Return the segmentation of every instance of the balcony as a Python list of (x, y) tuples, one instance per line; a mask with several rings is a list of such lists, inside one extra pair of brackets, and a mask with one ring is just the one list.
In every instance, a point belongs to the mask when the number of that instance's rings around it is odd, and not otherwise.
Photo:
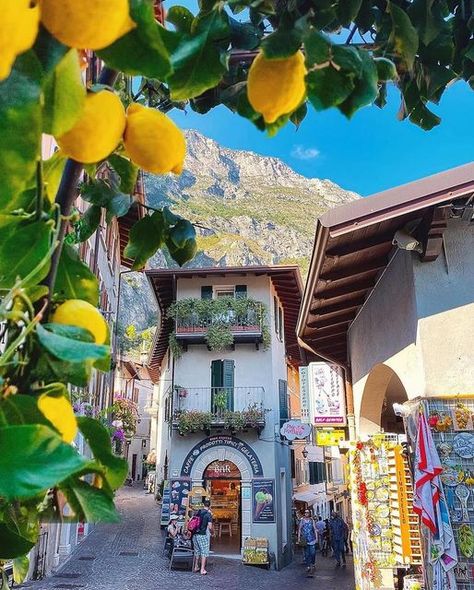
[(209, 432), (213, 429), (226, 429), (232, 432), (237, 432), (248, 429), (254, 429), (260, 432), (265, 425), (265, 415), (264, 402), (265, 392), (263, 387), (226, 387), (188, 388), (176, 387), (173, 396), (172, 425), (183, 435), (201, 431)]
[(237, 343), (246, 343), (255, 344), (258, 349), (261, 344), (267, 346), (266, 310), (263, 304), (248, 298), (236, 299), (229, 297), (224, 297), (217, 299), (185, 299), (177, 301), (169, 310), (168, 317), (175, 321), (175, 329), (174, 336), (178, 344), (186, 351), (188, 344), (206, 344), (210, 350), (221, 350), (228, 347), (233, 347)]

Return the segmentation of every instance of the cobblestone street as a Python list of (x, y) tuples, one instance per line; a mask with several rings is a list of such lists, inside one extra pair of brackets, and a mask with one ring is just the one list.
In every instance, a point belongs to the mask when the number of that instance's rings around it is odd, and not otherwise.
[(300, 555), (296, 556), (294, 563), (280, 572), (242, 565), (239, 560), (211, 557), (208, 569), (209, 575), (204, 577), (182, 570), (169, 571), (167, 558), (162, 557), (163, 536), (159, 527), (159, 508), (150, 495), (146, 495), (143, 488), (137, 487), (120, 491), (117, 502), (123, 519), (119, 525), (106, 524), (98, 526), (77, 548), (69, 559), (55, 575), (40, 581), (25, 583), (23, 587), (38, 590), (62, 589), (67, 590), (91, 589), (96, 590), (155, 590), (159, 588), (217, 590), (236, 590), (244, 588), (257, 588), (261, 590), (283, 590), (298, 584), (319, 589), (353, 590), (354, 586), (350, 559), (346, 569), (335, 569), (333, 559), (317, 556), (317, 572), (313, 579), (306, 578)]

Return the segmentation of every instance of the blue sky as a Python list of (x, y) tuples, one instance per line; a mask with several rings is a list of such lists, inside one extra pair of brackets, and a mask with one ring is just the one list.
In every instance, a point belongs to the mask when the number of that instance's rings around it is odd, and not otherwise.
[[(390, 92), (389, 103), (383, 110), (373, 107), (366, 107), (360, 111), (349, 121), (335, 109), (317, 113), (309, 106), (308, 115), (298, 130), (290, 123), (272, 138), (259, 131), (249, 122), (230, 112), (224, 107), (219, 107), (204, 115), (198, 115), (188, 108), (185, 114), (174, 110), (170, 115), (183, 128), (196, 129), (226, 147), (252, 151), (263, 155), (279, 157), (299, 173), (309, 177), (328, 178), (346, 189), (353, 190), (364, 196), (466, 163), (474, 158), (474, 93), (464, 82), (458, 82), (446, 90), (440, 105), (431, 107), (442, 119), (441, 125), (428, 132), (422, 130), (408, 121), (398, 122), (396, 115), (399, 105), (399, 95), (395, 88)], [(195, 12), (196, 1), (186, 0), (178, 3), (186, 5)]]

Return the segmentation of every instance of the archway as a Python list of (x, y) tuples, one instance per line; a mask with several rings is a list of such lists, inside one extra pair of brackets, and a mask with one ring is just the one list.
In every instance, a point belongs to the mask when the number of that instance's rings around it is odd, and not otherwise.
[(367, 379), (364, 389), (360, 406), (359, 423), (359, 434), (363, 436), (381, 431), (393, 433), (403, 433), (403, 422), (401, 418), (395, 415), (393, 408), (393, 403), (402, 403), (408, 400), (407, 392), (400, 379), (393, 369), (383, 364), (378, 364), (371, 371)]

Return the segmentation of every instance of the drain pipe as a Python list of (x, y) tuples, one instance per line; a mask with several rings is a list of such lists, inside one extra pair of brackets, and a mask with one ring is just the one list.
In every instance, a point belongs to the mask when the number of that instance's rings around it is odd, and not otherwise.
[(348, 423), (349, 436), (349, 440), (352, 441), (356, 440), (356, 430), (354, 408), (354, 400), (352, 380), (352, 373), (350, 365), (348, 365), (344, 368), (345, 380), (346, 404), (347, 421)]

